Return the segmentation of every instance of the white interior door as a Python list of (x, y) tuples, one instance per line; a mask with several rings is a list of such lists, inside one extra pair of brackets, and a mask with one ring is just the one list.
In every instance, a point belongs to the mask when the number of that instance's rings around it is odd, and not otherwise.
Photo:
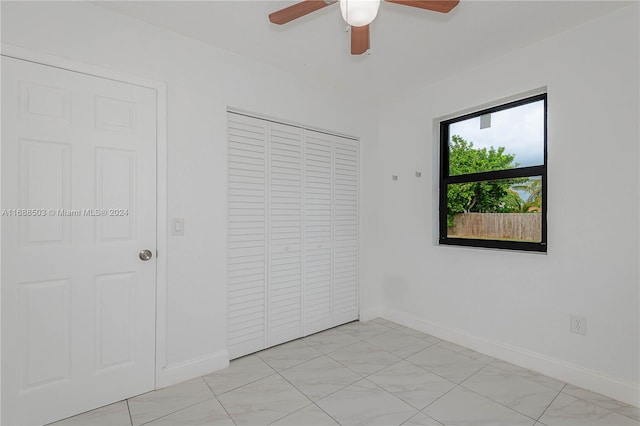
[[(19, 60), (2, 57), (2, 424), (43, 424), (154, 389), (155, 373), (156, 119), (156, 90)], [(153, 257), (145, 262), (139, 258), (139, 251), (149, 249)]]
[(333, 272), (332, 268), (333, 190), (333, 145), (334, 136), (305, 129), (305, 172), (304, 239), (305, 243), (304, 258), (304, 280), (305, 284), (304, 299), (304, 334), (308, 335), (332, 327), (332, 282)]
[(344, 138), (336, 138), (334, 149), (334, 249), (333, 316), (334, 325), (340, 324), (358, 319), (358, 179), (359, 175), (358, 164), (359, 149), (358, 141)]
[(267, 322), (268, 337), (267, 346), (273, 346), (302, 336), (302, 231), (302, 128), (269, 122), (268, 126), (269, 132), (269, 192), (268, 196), (269, 214), (269, 249), (268, 309)]
[(266, 143), (267, 125), (265, 121), (230, 113), (228, 117), (228, 294), (228, 343), (230, 358), (234, 358), (263, 349), (266, 343), (266, 295), (268, 254), (266, 242), (267, 234), (266, 214), (267, 210), (266, 189)]

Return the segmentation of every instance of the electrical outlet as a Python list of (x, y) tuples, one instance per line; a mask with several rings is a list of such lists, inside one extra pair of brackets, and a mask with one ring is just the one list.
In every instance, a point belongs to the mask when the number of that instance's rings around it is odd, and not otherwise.
[(570, 315), (570, 332), (582, 335), (586, 335), (587, 329), (586, 318), (581, 316)]

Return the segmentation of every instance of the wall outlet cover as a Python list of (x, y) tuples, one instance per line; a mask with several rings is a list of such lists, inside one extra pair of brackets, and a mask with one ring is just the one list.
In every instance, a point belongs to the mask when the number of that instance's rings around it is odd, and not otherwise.
[(586, 335), (587, 327), (586, 318), (581, 316), (571, 315), (570, 318), (570, 332), (582, 335)]

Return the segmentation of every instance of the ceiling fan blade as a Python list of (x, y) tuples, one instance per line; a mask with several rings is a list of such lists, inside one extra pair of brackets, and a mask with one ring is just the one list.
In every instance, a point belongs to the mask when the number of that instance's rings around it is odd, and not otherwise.
[(394, 3), (438, 12), (445, 13), (449, 12), (459, 4), (459, 0), (393, 0), (384, 0), (390, 3)]
[(337, 0), (305, 0), (270, 14), (269, 17), (270, 22), (276, 24), (281, 25), (292, 21), (336, 2)]
[(351, 26), (351, 55), (359, 55), (365, 53), (370, 47), (370, 36), (369, 25), (359, 27)]

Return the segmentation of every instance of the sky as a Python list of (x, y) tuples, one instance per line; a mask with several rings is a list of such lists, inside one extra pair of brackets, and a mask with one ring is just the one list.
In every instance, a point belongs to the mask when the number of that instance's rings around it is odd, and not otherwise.
[(543, 165), (544, 139), (544, 101), (538, 101), (491, 114), (491, 127), (480, 130), (480, 116), (459, 122), (450, 125), (450, 135), (458, 135), (467, 141), (473, 142), (475, 148), (505, 147), (505, 153), (515, 154), (515, 162), (519, 163), (519, 167), (538, 165)]

